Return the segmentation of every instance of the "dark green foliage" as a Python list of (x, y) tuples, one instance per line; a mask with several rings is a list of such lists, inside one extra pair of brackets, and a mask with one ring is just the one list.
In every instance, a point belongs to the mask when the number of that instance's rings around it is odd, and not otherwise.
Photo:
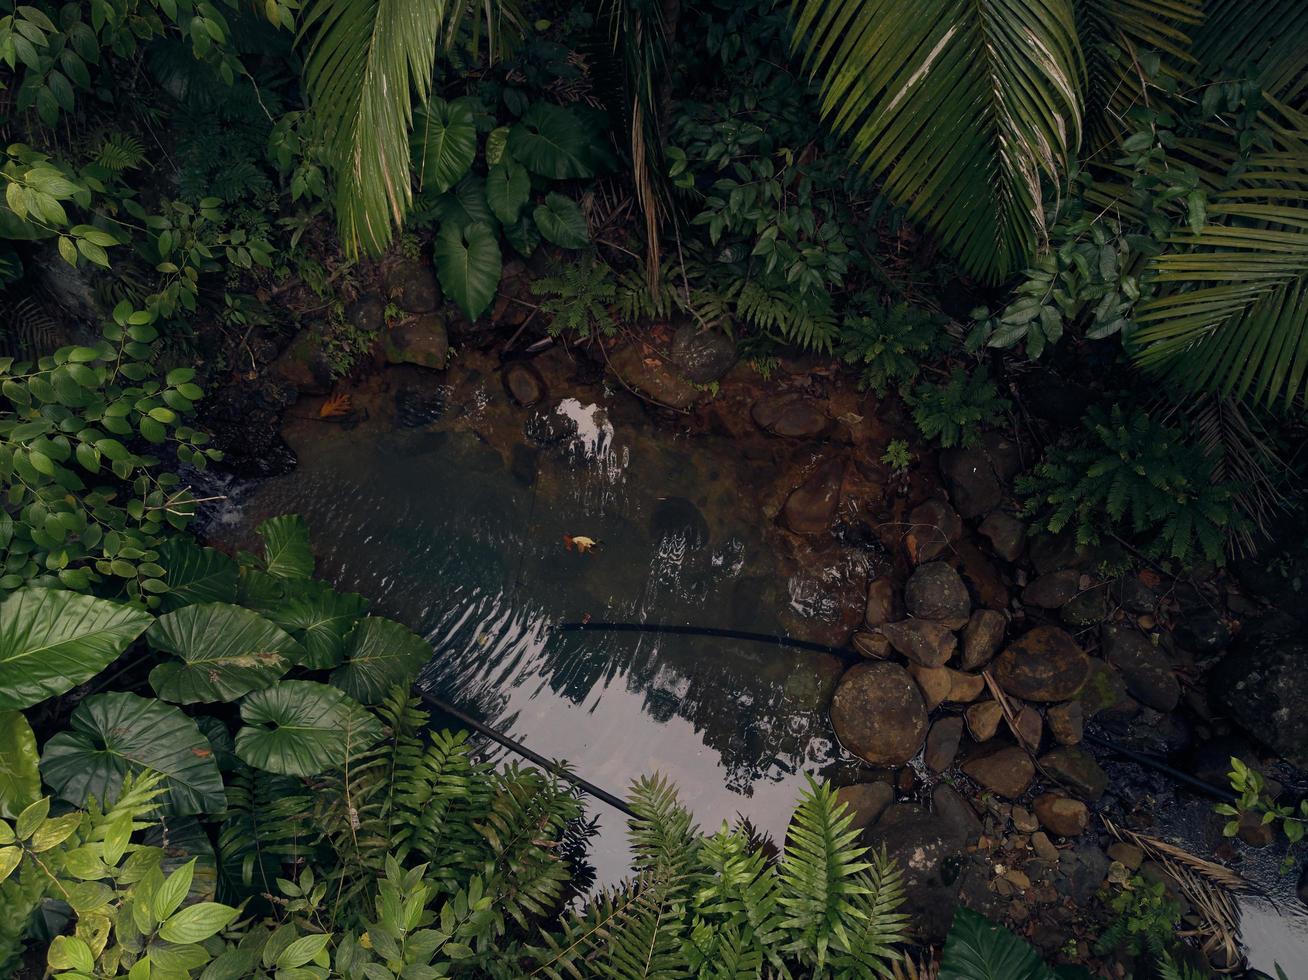
[(934, 384), (924, 381), (917, 385), (907, 399), (913, 411), (914, 422), (926, 438), (937, 440), (945, 448), (972, 445), (985, 427), (992, 427), (1002, 422), (1009, 407), (1007, 400), (999, 396), (998, 390), (984, 369), (975, 369), (970, 372), (961, 367), (954, 367), (943, 384)]
[(1225, 530), (1232, 521), (1230, 489), (1211, 482), (1211, 464), (1199, 451), (1187, 446), (1181, 434), (1152, 420), (1143, 410), (1114, 405), (1110, 411), (1095, 406), (1087, 413), (1082, 432), (1049, 449), (1037, 467), (1018, 479), (1017, 490), (1025, 499), (1024, 512), (1038, 517), (1041, 527), (1056, 534), (1068, 528), (1080, 543), (1097, 543), (1105, 534), (1129, 538), (1148, 556), (1188, 561), (1199, 555), (1219, 563), (1222, 559)]
[(556, 275), (539, 278), (532, 282), (531, 289), (535, 295), (545, 297), (541, 303), (541, 310), (551, 318), (548, 327), (550, 334), (556, 336), (567, 332), (586, 339), (596, 336), (611, 336), (618, 330), (607, 307), (614, 299), (616, 289), (609, 267), (594, 255), (587, 260), (565, 265)]
[(1180, 924), (1181, 910), (1179, 905), (1166, 896), (1165, 884), (1161, 881), (1151, 882), (1137, 875), (1109, 899), (1108, 905), (1116, 917), (1097, 940), (1096, 947), (1099, 952), (1106, 953), (1121, 950), (1133, 955), (1148, 953), (1155, 961), (1162, 961), (1176, 941), (1176, 932)]
[(881, 395), (890, 389), (911, 384), (916, 379), (921, 363), (938, 350), (942, 337), (942, 319), (904, 303), (897, 303), (887, 309), (875, 308), (865, 313), (846, 317), (841, 324), (838, 353), (846, 363), (860, 372), (860, 385)]

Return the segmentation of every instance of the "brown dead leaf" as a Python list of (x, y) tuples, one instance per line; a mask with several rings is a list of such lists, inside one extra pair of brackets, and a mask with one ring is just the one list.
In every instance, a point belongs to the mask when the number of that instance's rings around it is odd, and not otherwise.
[(326, 419), (341, 418), (347, 416), (353, 411), (352, 398), (348, 393), (337, 393), (326, 399), (320, 408), (319, 417)]

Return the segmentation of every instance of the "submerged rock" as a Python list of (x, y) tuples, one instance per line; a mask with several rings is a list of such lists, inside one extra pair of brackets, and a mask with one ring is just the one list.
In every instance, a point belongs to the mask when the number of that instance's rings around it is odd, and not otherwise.
[(831, 721), (838, 738), (847, 750), (873, 765), (902, 766), (914, 757), (922, 746), (927, 733), (927, 713), (920, 690), (903, 668), (887, 662), (868, 662), (854, 665), (841, 677), (831, 704)]
[(798, 439), (814, 439), (826, 434), (832, 426), (832, 421), (821, 402), (794, 394), (777, 397), (768, 395), (755, 402), (751, 408), (751, 417), (759, 427), (775, 435)]
[(386, 334), (383, 345), (387, 361), (392, 364), (407, 363), (435, 369), (442, 369), (446, 366), (449, 344), (444, 322), (438, 315), (429, 313), (413, 317), (399, 324)]
[(710, 530), (707, 520), (693, 502), (683, 497), (671, 496), (658, 500), (650, 517), (649, 530), (651, 540), (658, 541), (672, 539), (683, 541), (688, 549), (702, 548), (710, 542)]
[(940, 621), (967, 621), (971, 611), (971, 600), (963, 580), (953, 568), (944, 562), (929, 562), (918, 567), (909, 578), (906, 584), (904, 597), (906, 609), (914, 616), (920, 619)]
[(783, 506), (782, 519), (787, 528), (798, 534), (816, 534), (828, 531), (834, 518), (839, 500), (846, 465), (842, 459), (830, 459), (817, 466), (800, 486), (791, 492)]
[(536, 404), (546, 397), (547, 391), (546, 383), (534, 366), (522, 361), (515, 361), (505, 367), (500, 377), (505, 391), (516, 404), (523, 407), (529, 407)]
[(395, 396), (396, 419), (399, 425), (408, 428), (417, 428), (439, 420), (445, 411), (447, 403), (447, 393), (445, 388), (414, 385), (404, 385), (397, 390)]
[(1006, 693), (1025, 700), (1052, 702), (1069, 700), (1077, 695), (1084, 685), (1090, 670), (1089, 660), (1069, 634), (1055, 627), (1041, 626), (1031, 630), (1009, 646), (993, 663), (993, 676)]
[(735, 340), (721, 331), (700, 329), (692, 324), (685, 324), (678, 329), (673, 338), (670, 354), (673, 362), (684, 376), (693, 383), (704, 385), (717, 380), (727, 373), (736, 362), (737, 350)]
[(693, 382), (684, 376), (672, 361), (658, 352), (636, 343), (625, 344), (612, 354), (608, 365), (620, 379), (658, 404), (677, 410), (687, 410), (699, 399), (702, 390)]

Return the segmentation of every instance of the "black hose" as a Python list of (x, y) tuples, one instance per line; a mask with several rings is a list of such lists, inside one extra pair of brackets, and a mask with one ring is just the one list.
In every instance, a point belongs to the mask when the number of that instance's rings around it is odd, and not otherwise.
[(557, 630), (568, 632), (625, 632), (718, 637), (768, 643), (816, 652), (828, 653), (843, 658), (852, 656), (851, 649), (778, 635), (721, 628), (641, 623), (583, 622), (565, 622), (556, 625)]
[(1174, 768), (1155, 756), (1139, 752), (1103, 738), (1086, 733), (1083, 737), (1084, 741), (1130, 760), (1142, 766), (1159, 772), (1179, 783), (1183, 784), (1200, 793), (1225, 802), (1233, 802), (1238, 798), (1233, 791), (1216, 786), (1197, 777)]

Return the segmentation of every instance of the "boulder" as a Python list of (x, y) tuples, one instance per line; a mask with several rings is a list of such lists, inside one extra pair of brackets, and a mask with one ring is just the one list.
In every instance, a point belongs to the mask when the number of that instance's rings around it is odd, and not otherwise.
[(1082, 701), (1071, 701), (1060, 704), (1051, 705), (1046, 711), (1045, 720), (1055, 741), (1063, 745), (1076, 745), (1082, 740), (1083, 734), (1084, 715)]
[(1108, 776), (1092, 757), (1080, 749), (1069, 746), (1059, 746), (1045, 753), (1040, 759), (1041, 766), (1075, 795), (1086, 802), (1094, 803), (1101, 799), (1108, 787)]
[(832, 426), (832, 421), (821, 402), (797, 394), (779, 397), (769, 396), (756, 401), (751, 408), (751, 417), (758, 426), (774, 435), (797, 439), (814, 439), (826, 434)]
[(1060, 611), (1060, 617), (1065, 624), (1075, 629), (1088, 628), (1105, 620), (1111, 612), (1110, 587), (1107, 583), (1093, 586), (1088, 589), (1081, 591), (1063, 606)]
[(887, 662), (867, 662), (854, 665), (841, 677), (831, 704), (830, 714), (833, 727), (843, 747), (869, 764), (896, 767), (904, 765), (917, 754), (926, 737), (928, 718), (920, 690), (903, 668)]
[(925, 667), (918, 664), (910, 664), (908, 670), (920, 689), (928, 712), (932, 711), (948, 697), (951, 686), (951, 680), (948, 669), (944, 667)]
[(873, 629), (903, 618), (902, 605), (894, 582), (886, 575), (870, 581), (868, 588), (865, 615), (865, 624), (869, 629)]
[(1025, 605), (1046, 609), (1058, 609), (1075, 597), (1079, 591), (1080, 573), (1070, 568), (1038, 577), (1023, 590), (1021, 598)]
[(439, 315), (429, 313), (415, 316), (405, 320), (386, 333), (383, 345), (387, 361), (392, 364), (406, 363), (434, 369), (445, 369), (449, 350), (449, 343), (444, 322)]
[(938, 719), (933, 723), (927, 737), (923, 761), (932, 772), (941, 773), (948, 769), (953, 763), (960, 744), (963, 732), (963, 719), (958, 716), (947, 716)]
[(1064, 701), (1075, 697), (1085, 684), (1090, 668), (1089, 660), (1068, 633), (1055, 627), (1039, 626), (1029, 631), (1009, 646), (994, 662), (992, 669), (993, 676), (1006, 693), (1024, 700), (1048, 702)]
[(406, 312), (418, 314), (434, 312), (440, 304), (442, 295), (433, 267), (417, 259), (405, 259), (392, 264), (385, 273), (384, 280), (388, 297), (397, 307)]
[(718, 380), (726, 374), (735, 363), (737, 356), (737, 347), (733, 338), (721, 331), (710, 329), (700, 329), (691, 323), (679, 327), (674, 335), (670, 351), (671, 359), (684, 377), (696, 384), (705, 385)]
[(1021, 796), (1029, 787), (1035, 775), (1035, 767), (1027, 753), (1017, 746), (1005, 746), (995, 749), (985, 749), (973, 755), (964, 762), (962, 768), (965, 773), (984, 788), (1002, 797), (1013, 799)]
[(969, 703), (977, 700), (986, 689), (984, 678), (978, 674), (974, 674), (956, 670), (949, 668), (945, 668), (948, 672), (950, 680), (949, 692), (945, 700), (954, 703)]
[(1003, 712), (999, 702), (992, 700), (969, 705), (964, 714), (969, 732), (974, 740), (978, 742), (985, 742), (994, 737), (1003, 719)]
[(1025, 543), (1026, 531), (1024, 523), (1011, 515), (998, 511), (993, 511), (987, 515), (978, 528), (978, 532), (989, 541), (992, 550), (998, 557), (1011, 562), (1016, 561), (1021, 556)]
[(913, 509), (909, 515), (910, 526), (905, 538), (905, 544), (909, 557), (915, 564), (930, 561), (948, 552), (951, 545), (957, 541), (962, 533), (962, 522), (958, 514), (943, 500), (933, 499), (924, 502)]
[(534, 366), (525, 362), (517, 361), (508, 365), (501, 374), (501, 380), (505, 391), (516, 404), (523, 407), (529, 407), (538, 403), (547, 395), (547, 389), (544, 380)]
[(974, 809), (962, 795), (952, 786), (946, 783), (939, 783), (932, 792), (932, 812), (958, 836), (962, 838), (965, 846), (971, 846), (979, 840), (984, 828)]
[(845, 469), (844, 460), (836, 458), (827, 460), (818, 465), (797, 488), (790, 493), (783, 507), (782, 518), (784, 525), (793, 532), (800, 534), (819, 534), (829, 530), (838, 506)]
[(627, 343), (611, 355), (608, 362), (609, 366), (624, 383), (640, 392), (653, 401), (666, 407), (683, 411), (691, 407), (700, 397), (701, 389), (682, 374), (671, 360), (641, 343)]
[(1007, 619), (1003, 613), (990, 609), (980, 609), (973, 612), (962, 635), (962, 644), (961, 667), (965, 670), (975, 670), (987, 665), (1001, 646), (1007, 625)]
[(1075, 837), (1084, 832), (1089, 826), (1089, 810), (1083, 802), (1054, 793), (1043, 793), (1033, 801), (1034, 810), (1042, 826), (1048, 831), (1061, 837)]
[(1209, 680), (1210, 695), (1247, 733), (1297, 766), (1308, 769), (1308, 636), (1290, 616), (1273, 615), (1246, 631), (1212, 671)]
[(1130, 696), (1123, 678), (1117, 670), (1100, 658), (1089, 658), (1091, 666), (1087, 681), (1077, 698), (1082, 704), (1085, 719), (1102, 718), (1106, 720), (1125, 720), (1134, 716), (1139, 710), (1139, 704)]
[(894, 801), (894, 791), (890, 784), (883, 780), (871, 783), (862, 783), (838, 788), (835, 793), (837, 800), (849, 807), (853, 817), (850, 829), (861, 830), (875, 823), (885, 809)]
[(944, 625), (919, 619), (883, 624), (879, 629), (895, 650), (915, 663), (929, 667), (940, 667), (949, 660), (957, 645), (957, 636)]
[(956, 866), (964, 841), (958, 829), (937, 816), (926, 814), (913, 804), (897, 804), (888, 809), (877, 824), (864, 833), (862, 842), (875, 849), (885, 848), (889, 856), (897, 860), (904, 879), (905, 901), (902, 911), (908, 914), (911, 930), (921, 942), (934, 943), (943, 940), (951, 924), (960, 884)]
[(1174, 710), (1179, 702), (1181, 689), (1167, 656), (1138, 631), (1131, 627), (1105, 623), (1102, 629), (1102, 652), (1105, 658), (1120, 674), (1129, 693), (1137, 700), (1159, 711), (1168, 712)]
[(376, 333), (385, 329), (385, 302), (381, 296), (372, 292), (367, 292), (360, 295), (344, 309), (344, 313), (347, 320), (358, 330), (365, 333)]
[(335, 370), (323, 347), (323, 336), (320, 328), (306, 328), (297, 333), (289, 345), (284, 349), (273, 363), (270, 370), (296, 388), (301, 394), (324, 395), (330, 392), (335, 382)]
[(947, 449), (939, 455), (940, 471), (948, 488), (955, 508), (962, 518), (969, 519), (981, 517), (998, 506), (1002, 499), (1002, 488), (983, 449)]
[(966, 587), (958, 573), (950, 566), (942, 562), (929, 562), (918, 567), (909, 578), (905, 587), (904, 604), (912, 615), (920, 619), (943, 621), (967, 621), (971, 611), (971, 601)]

